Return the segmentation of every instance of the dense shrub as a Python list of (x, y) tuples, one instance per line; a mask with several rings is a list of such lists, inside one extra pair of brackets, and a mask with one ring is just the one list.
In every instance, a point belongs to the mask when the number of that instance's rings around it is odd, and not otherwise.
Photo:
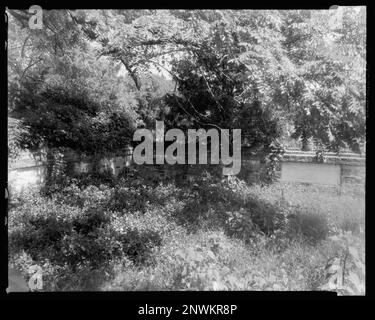
[[(109, 169), (90, 171), (92, 172), (82, 173), (68, 172), (64, 169), (61, 173), (52, 179), (48, 179), (45, 183), (41, 189), (41, 194), (48, 196), (52, 196), (57, 195), (65, 189), (66, 189), (73, 185), (81, 189), (88, 187), (99, 187), (104, 185), (110, 187), (114, 187), (117, 183), (116, 179), (113, 174)], [(70, 162), (69, 165), (73, 165)]]
[(107, 207), (108, 198), (111, 194), (113, 189), (103, 184), (98, 186), (92, 185), (85, 187), (80, 187), (74, 182), (60, 191), (59, 193), (55, 194), (53, 198), (59, 202), (68, 204), (73, 206), (77, 206), (81, 208), (91, 206), (100, 206)]
[(237, 237), (245, 241), (247, 241), (251, 238), (259, 234), (260, 230), (259, 226), (252, 221), (252, 219), (247, 218), (247, 213), (244, 209), (240, 209), (242, 210), (232, 212), (228, 212), (228, 217), (227, 222), (226, 229), (225, 229), (228, 235), (233, 237)]
[(105, 184), (111, 187), (115, 186), (117, 181), (110, 169), (105, 169), (103, 170), (95, 170), (91, 172), (85, 173), (75, 174), (72, 176), (81, 188), (82, 187), (86, 187), (91, 185), (98, 186)]
[(223, 228), (227, 230), (229, 235), (238, 237), (244, 239), (255, 233), (272, 234), (285, 226), (285, 214), (274, 205), (264, 200), (254, 197), (251, 193), (250, 189), (245, 182), (239, 179), (231, 177), (218, 183), (213, 181), (209, 177), (202, 180), (200, 184), (194, 184), (191, 191), (188, 195), (184, 195), (185, 205), (181, 211), (175, 212), (177, 218), (183, 225), (194, 230), (204, 227), (215, 228)]
[(127, 255), (135, 261), (146, 262), (152, 247), (161, 244), (161, 238), (157, 230), (150, 230), (145, 227), (141, 231), (124, 224), (122, 230), (116, 229), (112, 223), (115, 217), (115, 213), (105, 210), (101, 207), (75, 207), (46, 198), (39, 198), (34, 203), (22, 204), (11, 213), (9, 223), (9, 244), (13, 253), (25, 250), (33, 260), (37, 261), (47, 259), (58, 265), (67, 265), (74, 269), (81, 264), (93, 267), (102, 266), (113, 259)]
[(162, 239), (158, 232), (151, 230), (147, 232), (141, 232), (137, 229), (133, 229), (120, 236), (120, 241), (122, 242), (122, 246), (123, 251), (129, 258), (131, 260), (136, 263), (143, 263), (150, 258), (151, 251), (154, 246), (158, 246), (162, 244)]
[(64, 204), (58, 204), (50, 199), (39, 197), (35, 197), (33, 201), (28, 203), (22, 204), (9, 213), (9, 244), (12, 249), (16, 251), (24, 249), (29, 252), (33, 259), (36, 259), (42, 255), (53, 253), (55, 257), (60, 251), (58, 243), (64, 235), (71, 232), (71, 225), (70, 221), (76, 216), (80, 214), (79, 208), (69, 206)]
[(121, 211), (140, 211), (138, 210), (145, 211), (145, 206), (148, 200), (145, 196), (146, 191), (144, 191), (142, 187), (138, 188), (128, 187), (119, 187), (114, 190), (111, 196), (108, 200), (108, 207), (110, 210)]

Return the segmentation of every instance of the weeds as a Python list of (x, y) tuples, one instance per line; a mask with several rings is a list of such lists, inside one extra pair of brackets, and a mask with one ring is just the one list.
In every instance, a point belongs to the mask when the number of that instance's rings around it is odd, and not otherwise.
[(21, 271), (26, 278), (30, 277), (27, 270), (35, 264), (43, 269), (44, 290), (333, 290), (346, 294), (364, 294), (364, 247), (363, 242), (364, 206), (358, 196), (346, 195), (338, 199), (339, 195), (304, 186), (284, 186), (284, 193), (279, 192), (281, 187), (276, 184), (264, 187), (250, 186), (239, 180), (233, 178), (220, 182), (210, 179), (209, 174), (198, 184), (191, 186), (177, 186), (171, 183), (154, 185), (143, 184), (135, 179), (121, 179), (115, 184), (97, 184), (79, 185), (73, 182), (58, 191), (45, 196), (26, 193), (12, 199), (13, 204), (9, 213), (9, 264)]

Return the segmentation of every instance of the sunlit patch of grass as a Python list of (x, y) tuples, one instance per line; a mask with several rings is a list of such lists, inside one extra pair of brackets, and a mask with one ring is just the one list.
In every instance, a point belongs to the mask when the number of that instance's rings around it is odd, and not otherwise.
[(291, 207), (303, 208), (315, 214), (325, 215), (330, 223), (338, 228), (346, 228), (355, 231), (360, 229), (364, 230), (365, 220), (365, 193), (354, 193), (349, 191), (355, 189), (355, 186), (346, 186), (348, 192), (342, 192), (340, 196), (334, 187), (319, 185), (311, 185), (295, 183), (279, 183), (263, 187), (256, 185), (250, 187), (252, 193), (258, 197), (276, 204), (284, 204)]

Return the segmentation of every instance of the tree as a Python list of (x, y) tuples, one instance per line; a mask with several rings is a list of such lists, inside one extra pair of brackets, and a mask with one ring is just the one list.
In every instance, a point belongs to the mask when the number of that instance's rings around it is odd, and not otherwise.
[[(64, 11), (52, 11), (45, 14), (47, 23), (53, 18), (65, 26), (72, 26), (75, 37), (63, 42), (58, 34), (51, 35), (45, 31), (37, 35), (34, 30), (23, 30), (13, 21), (10, 37), (10, 45), (17, 48), (16, 34), (21, 34), (26, 39), (33, 38), (29, 47), (25, 50), (24, 45), (20, 52), (12, 52), (11, 59), (11, 76), (9, 80), (10, 114), (21, 119), (29, 129), (27, 133), (23, 134), (22, 145), (26, 148), (37, 148), (41, 146), (46, 146), (50, 148), (69, 148), (83, 153), (90, 154), (110, 152), (124, 148), (129, 142), (135, 127), (136, 115), (132, 110), (131, 99), (126, 100), (122, 92), (128, 91), (126, 82), (116, 76), (118, 69), (114, 63), (103, 57), (98, 61), (97, 49), (84, 39), (81, 30), (76, 28), (69, 15)], [(36, 55), (40, 57), (36, 63), (31, 62), (24, 68), (25, 61)], [(57, 43), (61, 43), (60, 50), (56, 51), (51, 49)]]
[[(270, 49), (272, 43), (278, 43), (271, 38), (279, 31), (271, 32), (279, 24), (277, 12), (261, 13), (209, 10), (186, 11), (162, 10), (160, 11), (147, 11), (145, 14), (132, 19), (123, 19), (128, 13), (113, 11), (97, 11), (91, 14), (77, 13), (77, 16), (84, 17), (78, 23), (83, 24), (84, 20), (97, 22), (94, 39), (102, 45), (102, 54), (121, 62), (132, 78), (138, 90), (141, 90), (140, 74), (146, 72), (153, 66), (160, 70), (165, 68), (165, 59), (171, 67), (168, 71), (178, 86), (178, 94), (168, 96), (167, 100), (170, 108), (172, 96), (175, 104), (172, 113), (186, 122), (193, 114), (197, 119), (195, 126), (203, 123), (202, 119), (210, 118), (211, 125), (229, 127), (235, 124), (235, 112), (246, 104), (271, 107), (269, 101), (264, 101), (268, 93), (261, 90), (267, 86), (261, 80), (268, 80), (269, 75), (253, 80), (252, 86), (247, 86), (247, 78), (253, 71), (242, 61), (248, 58), (242, 53), (250, 54), (248, 46), (260, 53), (266, 48), (266, 53), (258, 58), (259, 72), (266, 69), (264, 65), (273, 65), (277, 62), (272, 53), (278, 49)], [(195, 99), (206, 99), (198, 106), (192, 103), (188, 87), (200, 90)], [(191, 102), (180, 108), (177, 102), (184, 94)], [(113, 32), (113, 24), (125, 31), (121, 33)], [(257, 45), (258, 39), (267, 40), (265, 44)], [(274, 83), (267, 81), (269, 91)], [(110, 27), (106, 21), (109, 16), (112, 23)], [(258, 114), (244, 111), (242, 115), (247, 114)], [(193, 71), (194, 66), (200, 66), (197, 70)], [(256, 98), (254, 91), (259, 91)], [(266, 37), (261, 35), (268, 32)], [(219, 105), (225, 103), (225, 107)], [(238, 120), (238, 124), (244, 123)]]
[[(54, 10), (45, 12), (45, 30), (22, 29), (28, 15), (22, 11), (11, 10), (10, 44), (16, 52), (10, 56), (9, 103), (11, 113), (25, 122), (30, 128), (28, 138), (23, 140), (28, 147), (45, 143), (50, 146), (69, 147), (86, 153), (105, 152), (116, 149), (131, 138), (132, 131), (139, 126), (153, 126), (156, 118), (165, 118), (168, 125), (183, 128), (192, 127), (241, 128), (243, 132), (243, 143), (266, 149), (279, 137), (283, 126), (293, 123), (295, 128), (294, 137), (301, 138), (306, 143), (310, 139), (330, 149), (337, 149), (346, 145), (357, 151), (365, 133), (365, 41), (364, 10), (343, 9), (341, 23), (335, 27), (328, 21), (340, 11), (292, 11), (288, 12), (245, 10)], [(169, 74), (170, 79), (155, 75), (155, 70)], [(126, 139), (115, 140), (120, 133)]]
[[(365, 136), (365, 43), (364, 8), (357, 11), (350, 8), (341, 8), (340, 11), (302, 11), (285, 13), (283, 32), (285, 36), (284, 46), (290, 59), (294, 63), (294, 76), (287, 88), (281, 88), (290, 102), (291, 108), (290, 116), (294, 118), (295, 131), (293, 135), (294, 138), (302, 138), (303, 148), (307, 148), (307, 143), (310, 138), (314, 139), (315, 143), (336, 151), (344, 147), (348, 147), (357, 152)], [(339, 26), (331, 23), (337, 14), (342, 15)]]

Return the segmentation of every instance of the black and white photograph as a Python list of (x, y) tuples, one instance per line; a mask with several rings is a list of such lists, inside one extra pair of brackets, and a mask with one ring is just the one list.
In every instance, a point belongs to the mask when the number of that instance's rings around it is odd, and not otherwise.
[[(329, 292), (337, 296), (366, 296), (365, 234), (367, 74), (367, 6), (328, 6), (324, 9), (51, 9), (36, 4), (26, 8), (6, 7), (7, 97), (7, 149), (2, 152), (8, 163), (5, 196), (7, 201), (6, 230), (8, 241), (8, 293), (83, 292), (223, 291), (228, 292)], [(174, 311), (166, 306), (145, 305), (136, 310), (138, 314), (168, 317), (178, 313), (236, 315), (237, 304), (208, 306), (199, 304)]]

